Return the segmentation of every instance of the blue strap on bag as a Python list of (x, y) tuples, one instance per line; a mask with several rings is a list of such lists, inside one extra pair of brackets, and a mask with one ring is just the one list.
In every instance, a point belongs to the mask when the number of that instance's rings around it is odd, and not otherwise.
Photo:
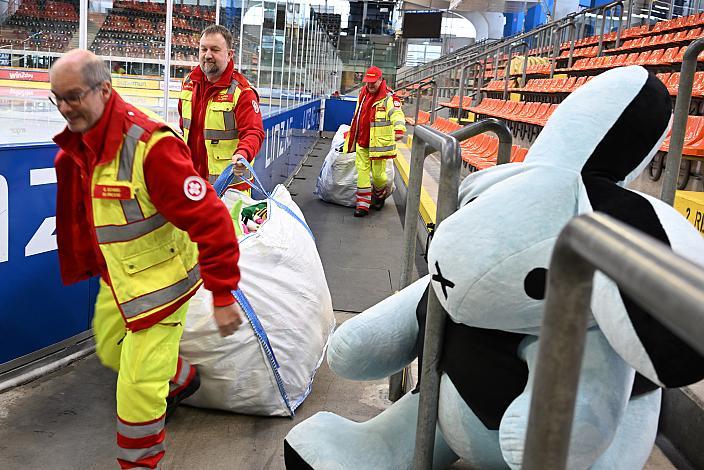
[(252, 182), (234, 175), (234, 169), (233, 164), (229, 164), (213, 184), (213, 186), (221, 199), (228, 187), (238, 178), (267, 199), (272, 201), (280, 208), (290, 215), (302, 225), (315, 241), (315, 237), (308, 225), (290, 208), (277, 200), (268, 192), (264, 188), (264, 187), (250, 163), (243, 157), (237, 161), (243, 164), (251, 173), (256, 181)]
[[(273, 373), (281, 396), (292, 417), (296, 408), (300, 403), (292, 404), (289, 397), (279, 371), (280, 367), (266, 333), (253, 308), (244, 293), (239, 289), (231, 292), (239, 304), (253, 329), (255, 335), (262, 348)], [(279, 202), (268, 192), (264, 188), (249, 162), (242, 157), (241, 161), (254, 177), (255, 183), (238, 178), (263, 195), (266, 199), (270, 200), (290, 215), (303, 226), (315, 241), (315, 237), (305, 222), (287, 206)], [(235, 182), (234, 168), (233, 164), (229, 164), (212, 185), (221, 199), (228, 187)]]

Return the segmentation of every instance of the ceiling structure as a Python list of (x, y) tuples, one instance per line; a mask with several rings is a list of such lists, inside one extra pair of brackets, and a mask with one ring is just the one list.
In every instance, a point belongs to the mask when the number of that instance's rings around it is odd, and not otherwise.
[(453, 0), (449, 1), (441, 0), (414, 0), (410, 1), (403, 1), (402, 10), (449, 10), (461, 12), (490, 12), (513, 13), (521, 12), (539, 3), (538, 0), (527, 1), (497, 0)]

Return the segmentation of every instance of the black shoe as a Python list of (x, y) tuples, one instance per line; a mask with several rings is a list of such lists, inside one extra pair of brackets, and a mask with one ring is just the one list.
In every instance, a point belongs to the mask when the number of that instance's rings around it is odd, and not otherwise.
[(358, 208), (356, 208), (354, 213), (354, 217), (364, 217), (368, 215), (369, 211), (364, 209)]
[(189, 384), (177, 394), (166, 399), (167, 404), (165, 420), (168, 422), (173, 413), (181, 402), (195, 393), (200, 388), (200, 378), (197, 368), (196, 370), (195, 375)]
[(383, 208), (385, 203), (385, 199), (383, 198), (375, 198), (373, 195), (371, 205), (375, 210), (379, 211)]

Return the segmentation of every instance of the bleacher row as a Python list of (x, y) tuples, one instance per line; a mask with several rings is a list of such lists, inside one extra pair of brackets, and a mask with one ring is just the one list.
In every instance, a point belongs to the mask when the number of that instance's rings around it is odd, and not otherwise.
[[(617, 31), (604, 34), (603, 41), (603, 54), (608, 54), (645, 49), (659, 49), (663, 51), (639, 57), (626, 55), (615, 60), (622, 63), (614, 65), (606, 62), (612, 60), (597, 56), (599, 51), (599, 36), (592, 36), (575, 41), (573, 57), (576, 61), (570, 69), (564, 68), (558, 72), (577, 70), (588, 71), (601, 71), (615, 66), (636, 64), (647, 59), (657, 63), (645, 63), (645, 65), (666, 65), (681, 62), (683, 51), (681, 47), (704, 35), (704, 12), (657, 23), (651, 29), (646, 25), (637, 26), (623, 30), (621, 36), (622, 43), (618, 48), (609, 46), (614, 45), (617, 38)], [(487, 58), (484, 78), (503, 78), (505, 61), (509, 58), (504, 54), (499, 57), (499, 69), (497, 74), (493, 68), (494, 57)], [(527, 67), (526, 75), (550, 75), (550, 66)], [(561, 53), (557, 60), (566, 61), (569, 57), (570, 42), (563, 42), (560, 47)], [(538, 55), (552, 52), (548, 47), (541, 50), (531, 49), (528, 55)], [(511, 76), (520, 76), (521, 72), (513, 72)]]
[[(499, 142), (497, 138), (486, 134), (481, 134), (461, 142), (461, 154), (464, 166), (472, 170), (481, 170), (496, 165)], [(437, 116), (433, 123), (430, 127), (444, 133), (449, 133), (461, 128), (461, 126), (455, 122)], [(525, 159), (528, 149), (517, 145), (512, 145), (510, 162), (521, 162)], [(420, 111), (417, 124), (422, 125), (430, 123), (430, 113)], [(406, 121), (411, 125), (415, 124), (414, 118), (406, 117)]]
[[(590, 76), (583, 76), (579, 77), (571, 76), (573, 77), (562, 78), (532, 79), (528, 81), (525, 87), (517, 88), (511, 88), (510, 92), (520, 92), (526, 94), (549, 94), (558, 93), (569, 94), (591, 78)], [(657, 73), (657, 77), (666, 85), (672, 96), (676, 96), (678, 91), (680, 72)], [(704, 98), (704, 71), (695, 73), (692, 93), (692, 97), (697, 98)], [(503, 81), (492, 81), (489, 86), (482, 88), (482, 91), (503, 91)], [(458, 98), (456, 95), (450, 102), (444, 102), (439, 105), (454, 109), (458, 109), (459, 105)], [(469, 110), (471, 100), (468, 96), (463, 99), (464, 105), (462, 110)]]
[[(156, 58), (163, 56), (166, 26), (165, 19), (165, 5), (156, 3), (129, 1), (117, 1), (113, 3), (113, 8), (108, 10), (108, 14), (93, 43), (90, 48), (96, 53), (104, 55), (130, 56)], [(177, 60), (197, 61), (199, 33), (206, 25), (215, 21), (215, 7), (184, 5), (174, 5), (172, 44), (172, 55)]]
[[(163, 56), (165, 29), (165, 4), (145, 1), (120, 0), (114, 2), (90, 47), (92, 51), (102, 55), (127, 56), (157, 58)], [(78, 24), (78, 0), (23, 0), (17, 9), (5, 22), (4, 27), (0, 29), (0, 45), (7, 46), (17, 49), (41, 50), (63, 52), (77, 32)], [(197, 60), (199, 33), (207, 24), (212, 24), (215, 19), (215, 7), (174, 4), (172, 45), (173, 55), (176, 60)]]
[(58, 1), (50, 1), (41, 2), (38, 0), (24, 0), (14, 14), (21, 17), (40, 18), (57, 21), (78, 22), (79, 17), (74, 5), (70, 3)]
[[(113, 2), (113, 9), (117, 9), (133, 10), (138, 12), (149, 13), (158, 16), (164, 17), (166, 13), (166, 8), (164, 3), (153, 3), (145, 1), (125, 0), (121, 0)], [(173, 8), (174, 14), (178, 15), (182, 15), (186, 18), (199, 18), (214, 24), (216, 16), (214, 7), (210, 6), (196, 5), (178, 4), (174, 3)]]
[[(615, 49), (616, 33), (604, 34), (603, 55), (599, 57), (598, 36), (577, 41), (572, 58), (578, 58), (570, 68), (557, 69), (556, 72), (568, 75), (551, 78), (531, 78), (522, 86), (513, 79), (508, 92), (521, 95), (523, 101), (497, 99), (504, 90), (503, 70), (508, 57), (503, 54), (504, 67), (499, 68), (499, 79), (490, 81), (481, 90), (494, 97), (484, 97), (477, 106), (472, 106), (473, 97), (464, 96), (460, 107), (459, 95), (438, 105), (456, 111), (458, 118), (464, 110), (474, 113), (477, 119), (492, 117), (504, 120), (516, 135), (529, 140), (539, 133), (560, 102), (572, 92), (592, 78), (592, 73), (626, 65), (642, 65), (657, 73), (657, 77), (664, 83), (673, 97), (677, 97), (680, 74), (679, 69), (687, 45), (703, 36), (704, 14), (697, 14), (661, 22), (652, 27), (640, 26), (624, 30), (621, 37), (627, 39)], [(690, 115), (687, 122), (683, 156), (691, 159), (704, 158), (704, 116)], [(475, 146), (470, 150), (463, 148), (463, 160), (478, 164), (469, 164), (478, 170), (492, 165), (488, 154), (479, 152)], [(704, 70), (695, 73), (692, 95), (693, 100), (704, 99)], [(448, 132), (460, 125), (437, 117), (432, 127)], [(429, 124), (431, 114), (420, 111), (417, 122), (412, 118), (406, 118), (409, 124)], [(561, 45), (561, 54), (558, 60), (566, 60), (569, 56), (569, 42)], [(669, 135), (660, 150), (664, 152), (669, 151)], [(700, 101), (693, 109), (704, 110), (704, 101)], [(704, 60), (704, 53), (697, 58), (700, 65)], [(487, 75), (493, 78), (494, 73), (487, 67)], [(539, 74), (529, 68), (526, 75)], [(523, 161), (516, 159), (512, 156), (512, 161)]]
[(56, 1), (24, 0), (13, 14), (5, 22), (4, 27), (0, 29), (0, 45), (7, 46), (17, 49), (39, 49), (58, 52), (63, 52), (78, 28), (77, 1)]
[[(660, 49), (614, 55), (586, 58), (577, 60), (572, 68), (556, 69), (556, 73), (566, 73), (580, 71), (598, 72), (609, 69), (621, 66), (633, 65), (654, 66), (667, 66), (681, 63), (687, 46), (677, 46), (664, 49)], [(704, 62), (704, 52), (698, 56), (698, 61)]]

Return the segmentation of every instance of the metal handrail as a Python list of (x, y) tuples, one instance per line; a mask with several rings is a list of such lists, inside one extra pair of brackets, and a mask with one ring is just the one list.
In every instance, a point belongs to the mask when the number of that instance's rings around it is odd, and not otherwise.
[[(623, 0), (616, 0), (611, 3), (573, 13), (559, 19), (526, 32), (515, 35), (493, 43), (489, 46), (485, 44), (468, 46), (467, 50), (461, 50), (443, 59), (445, 62), (435, 63), (431, 66), (425, 66), (420, 70), (408, 71), (403, 77), (416, 75), (426, 70), (431, 70), (428, 74), (403, 86), (411, 86), (433, 78), (441, 74), (457, 68), (457, 64), (465, 60), (477, 60), (495, 52), (497, 56), (494, 63), (495, 71), (495, 78), (498, 79), (498, 60), (501, 50), (516, 42), (528, 40), (537, 36), (541, 41), (537, 48), (541, 54), (546, 42), (552, 43), (552, 34), (549, 38), (543, 33), (552, 32), (555, 27), (561, 28), (563, 26), (567, 27), (570, 23), (575, 24), (574, 28), (576, 33), (576, 22), (581, 19), (581, 34), (573, 34), (570, 50), (570, 63), (572, 58), (576, 36), (583, 35), (586, 17), (591, 14), (602, 14), (602, 29), (599, 42), (600, 46), (600, 55), (603, 48), (603, 39), (606, 14), (613, 9), (620, 7), (619, 25), (617, 33), (617, 44), (619, 44), (623, 25), (623, 15), (624, 9)], [(448, 66), (438, 69), (441, 64), (451, 62)], [(486, 48), (481, 52), (477, 51), (482, 47)]]
[[(570, 47), (567, 68), (571, 68), (572, 64), (576, 31), (576, 26), (574, 21), (571, 17), (567, 23), (556, 28), (553, 33), (553, 39), (557, 35), (559, 35), (562, 30), (566, 28), (570, 28), (569, 35)], [(559, 36), (554, 43), (553, 60), (551, 60), (550, 78), (554, 78), (554, 73), (560, 52), (560, 40)]]
[(592, 286), (595, 268), (615, 280), (621, 290), (694, 349), (704, 355), (704, 269), (688, 260), (676, 255), (664, 244), (604, 214), (595, 213), (574, 218), (562, 231), (555, 244), (549, 269), (547, 293), (531, 403), (523, 464), (525, 470), (566, 469), (573, 416), (590, 309)]
[(704, 49), (704, 38), (695, 41), (689, 45), (684, 54), (681, 68), (671, 133), (669, 150), (666, 158), (666, 162), (661, 193), (661, 199), (670, 205), (674, 204), (677, 182), (682, 158), (682, 154), (694, 79), (697, 66), (697, 57)]
[(436, 83), (433, 79), (432, 81), (419, 85), (417, 89), (417, 93), (415, 110), (414, 119), (414, 126), (417, 126), (419, 116), (421, 100), (422, 92), (425, 87), (429, 87), (434, 88), (436, 87)]
[(620, 44), (620, 39), (622, 31), (623, 20), (623, 16), (624, 8), (622, 0), (616, 0), (618, 1), (599, 7), (602, 15), (597, 57), (601, 57), (603, 50), (603, 39), (607, 13), (612, 14), (612, 10), (614, 10), (617, 6), (621, 7), (619, 14), (619, 23), (618, 27), (616, 40), (615, 47), (618, 48)]
[(510, 67), (512, 58), (511, 55), (514, 50), (520, 48), (524, 48), (524, 59), (523, 70), (522, 74), (523, 86), (525, 86), (527, 72), (528, 56), (528, 45), (526, 41), (515, 44), (511, 44), (508, 49), (507, 58), (507, 62), (505, 66), (504, 81), (503, 100), (506, 100), (508, 96), (508, 85), (510, 78)]
[[(460, 76), (460, 80), (458, 94), (459, 99), (458, 110), (458, 123), (461, 124), (461, 120), (463, 108), (463, 104), (465, 89), (465, 74), (468, 69), (477, 65), (480, 63), (478, 60), (466, 65), (461, 68)], [(476, 80), (475, 78), (475, 92), (474, 99), (475, 101), (478, 92)], [(480, 80), (484, 81), (483, 80), (483, 72), (480, 76)]]
[[(500, 142), (497, 164), (507, 163), (510, 158), (512, 135), (506, 125), (495, 119), (487, 119), (464, 127), (446, 135), (427, 126), (419, 126), (414, 131), (404, 224), (404, 249), (400, 285), (402, 289), (411, 283), (412, 267), (416, 246), (417, 216), (419, 210), (424, 158), (439, 149), (441, 158), (440, 181), (438, 187), (438, 196), (436, 226), (457, 210), (458, 200), (459, 178), (462, 160), (459, 142), (488, 131), (495, 132)], [(432, 469), (433, 451), (438, 402), (440, 374), (438, 367), (446, 316), (432, 289), (429, 290), (422, 368), (423, 379), (421, 383), (414, 460), (414, 469)]]

